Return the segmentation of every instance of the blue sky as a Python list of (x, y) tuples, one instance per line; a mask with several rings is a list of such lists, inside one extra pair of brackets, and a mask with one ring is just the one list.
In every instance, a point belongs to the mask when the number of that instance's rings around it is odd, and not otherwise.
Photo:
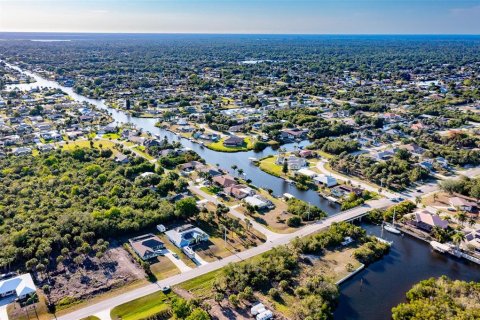
[(335, 34), (480, 34), (480, 0), (396, 0), (242, 0), (57, 0), (0, 0), (0, 31), (41, 31), (64, 32), (147, 32), (170, 33), (270, 33)]

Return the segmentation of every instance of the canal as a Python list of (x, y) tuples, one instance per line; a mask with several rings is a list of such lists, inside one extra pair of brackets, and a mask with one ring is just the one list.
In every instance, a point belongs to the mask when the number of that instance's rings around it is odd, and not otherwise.
[[(340, 288), (341, 293), (338, 307), (335, 313), (335, 319), (340, 320), (348, 319), (355, 320), (363, 319), (374, 320), (381, 320), (390, 319), (391, 309), (401, 302), (405, 301), (405, 293), (416, 283), (427, 278), (445, 275), (453, 279), (472, 281), (480, 281), (480, 267), (473, 263), (433, 251), (428, 243), (406, 235), (402, 236), (384, 232), (383, 238), (393, 243), (390, 253), (381, 260), (373, 264), (342, 284)], [(367, 224), (362, 224), (369, 234), (380, 236), (381, 232), (380, 227)]]
[[(262, 171), (249, 160), (250, 157), (260, 158), (278, 153), (269, 147), (261, 152), (253, 152), (255, 151), (232, 153), (221, 153), (213, 151), (187, 139), (180, 137), (172, 132), (154, 126), (158, 119), (146, 118), (140, 118), (131, 116), (122, 111), (117, 110), (107, 106), (103, 100), (92, 99), (76, 93), (72, 88), (63, 86), (56, 82), (45, 78), (39, 75), (19, 68), (19, 67), (6, 63), (6, 65), (32, 77), (37, 81), (29, 84), (19, 84), (7, 86), (7, 89), (17, 88), (26, 90), (38, 87), (45, 87), (58, 88), (65, 92), (78, 102), (86, 102), (96, 106), (97, 108), (105, 110), (109, 113), (117, 124), (131, 123), (144, 131), (162, 137), (166, 136), (171, 141), (180, 140), (182, 145), (195, 151), (208, 163), (214, 165), (218, 164), (221, 168), (232, 171), (231, 167), (235, 165), (243, 170), (246, 179), (250, 179), (254, 185), (267, 189), (272, 189), (274, 194), (278, 196), (288, 193), (298, 198), (317, 206), (330, 215), (340, 211), (340, 205), (330, 202), (315, 191), (311, 190), (304, 191), (297, 189), (295, 185), (287, 182), (283, 179), (273, 176)], [(288, 151), (292, 151), (297, 147), (303, 147), (309, 144), (308, 140), (303, 142), (286, 144), (282, 146)]]
[[(412, 285), (424, 279), (446, 275), (455, 279), (480, 281), (480, 267), (472, 263), (434, 252), (428, 244), (406, 235), (402, 236), (385, 233), (383, 238), (394, 242), (390, 253), (381, 260), (373, 264), (342, 284), (340, 288), (341, 293), (338, 307), (335, 312), (335, 319), (340, 320), (349, 319), (382, 320), (390, 318), (391, 308), (405, 300), (405, 294)], [(321, 197), (314, 191), (300, 191), (294, 186), (281, 179), (265, 173), (251, 163), (247, 158), (252, 157), (259, 158), (277, 153), (269, 147), (260, 153), (249, 152), (237, 153), (220, 153), (210, 150), (161, 128), (155, 127), (156, 119), (150, 119), (131, 117), (123, 112), (110, 108), (101, 100), (91, 99), (75, 93), (71, 88), (62, 86), (56, 82), (43, 78), (36, 74), (22, 70), (15, 66), (6, 64), (35, 78), (37, 83), (8, 86), (10, 88), (30, 89), (36, 87), (51, 87), (61, 89), (77, 101), (90, 103), (101, 109), (107, 110), (118, 124), (131, 123), (138, 127), (155, 135), (165, 136), (170, 140), (180, 140), (184, 146), (193, 149), (210, 164), (219, 164), (221, 168), (230, 169), (233, 164), (244, 170), (247, 179), (251, 179), (255, 185), (272, 189), (276, 195), (289, 193), (300, 199), (307, 201), (318, 206), (330, 214), (341, 211), (338, 206), (333, 207), (329, 205), (327, 200)], [(380, 227), (362, 224), (369, 234), (380, 236)], [(294, 150), (295, 146), (304, 146), (309, 143), (305, 141), (298, 144), (288, 144), (284, 146), (287, 150)]]

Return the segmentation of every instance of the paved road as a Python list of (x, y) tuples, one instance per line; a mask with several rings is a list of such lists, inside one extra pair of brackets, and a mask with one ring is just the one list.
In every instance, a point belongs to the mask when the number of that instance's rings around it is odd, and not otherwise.
[(78, 320), (104, 311), (105, 309), (114, 307), (158, 291), (164, 286), (172, 286), (190, 280), (199, 276), (219, 269), (230, 263), (241, 261), (258, 255), (268, 251), (274, 247), (286, 244), (295, 238), (299, 237), (303, 237), (329, 227), (332, 223), (351, 220), (356, 218), (375, 208), (383, 208), (392, 204), (391, 200), (383, 198), (383, 199), (372, 201), (367, 205), (355, 208), (329, 217), (322, 221), (304, 227), (293, 233), (279, 235), (276, 239), (270, 240), (258, 246), (220, 260), (203, 265), (196, 268), (146, 286), (135, 290), (130, 291), (95, 304), (90, 305), (62, 316), (58, 317), (58, 320)]
[[(353, 220), (363, 215), (370, 210), (375, 209), (384, 208), (394, 204), (389, 198), (383, 198), (378, 200), (370, 201), (365, 205), (330, 216), (324, 220), (304, 227), (293, 233), (287, 234), (277, 234), (266, 228), (262, 224), (253, 225), (254, 228), (267, 235), (267, 242), (258, 246), (220, 260), (206, 264), (185, 272), (129, 292), (110, 298), (99, 303), (93, 304), (59, 317), (58, 320), (78, 320), (87, 317), (91, 315), (100, 313), (106, 310), (160, 290), (164, 286), (173, 286), (205, 274), (219, 269), (231, 263), (241, 261), (250, 258), (268, 251), (277, 246), (283, 245), (298, 237), (304, 237), (329, 227), (332, 223)], [(420, 192), (414, 191), (406, 192), (402, 194), (406, 197), (412, 199), (419, 195), (423, 195), (438, 191), (438, 184), (432, 182), (419, 187)], [(473, 177), (480, 174), (480, 167), (458, 172), (458, 174)], [(195, 192), (199, 191), (205, 194), (200, 194), (207, 199), (218, 200), (205, 193), (198, 188)], [(241, 213), (233, 209), (235, 212), (244, 217)]]

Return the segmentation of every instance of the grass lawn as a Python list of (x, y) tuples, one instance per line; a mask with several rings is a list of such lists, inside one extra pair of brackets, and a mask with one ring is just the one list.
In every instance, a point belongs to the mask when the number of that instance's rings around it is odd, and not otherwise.
[(222, 191), (222, 189), (218, 187), (214, 186), (208, 186), (210, 187), (204, 186), (199, 189), (201, 190), (208, 194), (213, 195), (217, 194), (218, 192)]
[(119, 306), (115, 307), (111, 312), (111, 316), (112, 320), (138, 320), (147, 318), (160, 312), (166, 310), (170, 308), (170, 300), (176, 297), (175, 293), (170, 293), (166, 294), (162, 292), (156, 292), (146, 296), (129, 302)]
[(246, 137), (242, 146), (234, 147), (227, 147), (223, 145), (225, 138), (220, 140), (220, 141), (208, 144), (206, 147), (212, 150), (220, 152), (239, 152), (248, 151), (253, 149), (253, 144), (254, 144), (251, 138), (247, 137)]
[(168, 258), (164, 256), (157, 257), (158, 261), (157, 263), (152, 264), (150, 268), (152, 272), (158, 280), (164, 279), (178, 274), (180, 273), (180, 271), (172, 261)]
[(155, 159), (155, 158), (145, 152), (145, 147), (143, 146), (137, 146), (132, 149), (133, 150), (137, 153), (143, 157), (148, 160), (152, 160)]
[[(66, 142), (63, 146), (63, 150), (71, 151), (78, 147), (79, 148), (90, 148), (90, 141), (86, 140), (81, 140), (77, 141), (69, 141), (68, 144)], [(101, 144), (103, 149), (110, 149), (113, 151), (115, 144), (114, 142), (107, 140), (93, 140), (94, 149), (95, 148), (100, 148)]]
[(270, 156), (259, 161), (259, 168), (263, 171), (272, 175), (279, 177), (285, 176), (283, 172), (282, 173), (283, 166), (279, 165), (275, 163), (276, 159), (276, 157), (274, 156)]
[(120, 139), (120, 134), (116, 133), (108, 133), (101, 136), (105, 139), (112, 139), (112, 140), (116, 139)]
[(178, 287), (188, 291), (197, 297), (202, 298), (212, 298), (212, 287), (215, 280), (221, 273), (224, 269), (219, 269), (187, 281), (178, 285)]
[(320, 150), (315, 150), (313, 151), (322, 157), (329, 159), (333, 158), (335, 156), (333, 155)]

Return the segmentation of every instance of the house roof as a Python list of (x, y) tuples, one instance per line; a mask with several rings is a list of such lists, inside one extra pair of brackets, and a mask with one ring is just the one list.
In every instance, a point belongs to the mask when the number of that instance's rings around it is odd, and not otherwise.
[(423, 211), (415, 213), (416, 221), (424, 223), (433, 227), (434, 226), (444, 229), (448, 227), (448, 222), (444, 220), (442, 220), (439, 216), (431, 214), (430, 212), (426, 211)]
[(453, 206), (468, 206), (475, 207), (477, 206), (476, 203), (470, 201), (466, 199), (459, 197), (453, 197), (449, 199), (450, 204)]
[(201, 229), (190, 224), (185, 224), (187, 225), (184, 225), (168, 231), (165, 233), (171, 241), (175, 243), (178, 246), (182, 245), (181, 244), (182, 240), (189, 240), (193, 238), (203, 238), (207, 236), (207, 234), (202, 230)]
[(12, 291), (16, 292), (17, 296), (25, 296), (23, 295), (34, 293), (36, 290), (33, 280), (30, 274), (24, 274), (16, 277), (0, 281), (0, 295), (2, 295)]
[(236, 182), (234, 178), (228, 175), (223, 175), (221, 176), (217, 176), (213, 177), (213, 181), (223, 187), (228, 187), (234, 184), (236, 184)]
[(225, 145), (226, 144), (239, 144), (244, 142), (244, 139), (236, 136), (231, 136), (224, 140)]
[(249, 196), (244, 199), (244, 201), (252, 206), (256, 206), (262, 208), (260, 207), (264, 207), (268, 205), (268, 203), (264, 201), (260, 198), (256, 196)]
[(130, 239), (129, 241), (132, 247), (141, 257), (145, 257), (147, 255), (154, 253), (158, 251), (158, 247), (163, 247), (163, 242), (161, 242), (159, 238), (153, 234), (147, 234), (145, 235)]

